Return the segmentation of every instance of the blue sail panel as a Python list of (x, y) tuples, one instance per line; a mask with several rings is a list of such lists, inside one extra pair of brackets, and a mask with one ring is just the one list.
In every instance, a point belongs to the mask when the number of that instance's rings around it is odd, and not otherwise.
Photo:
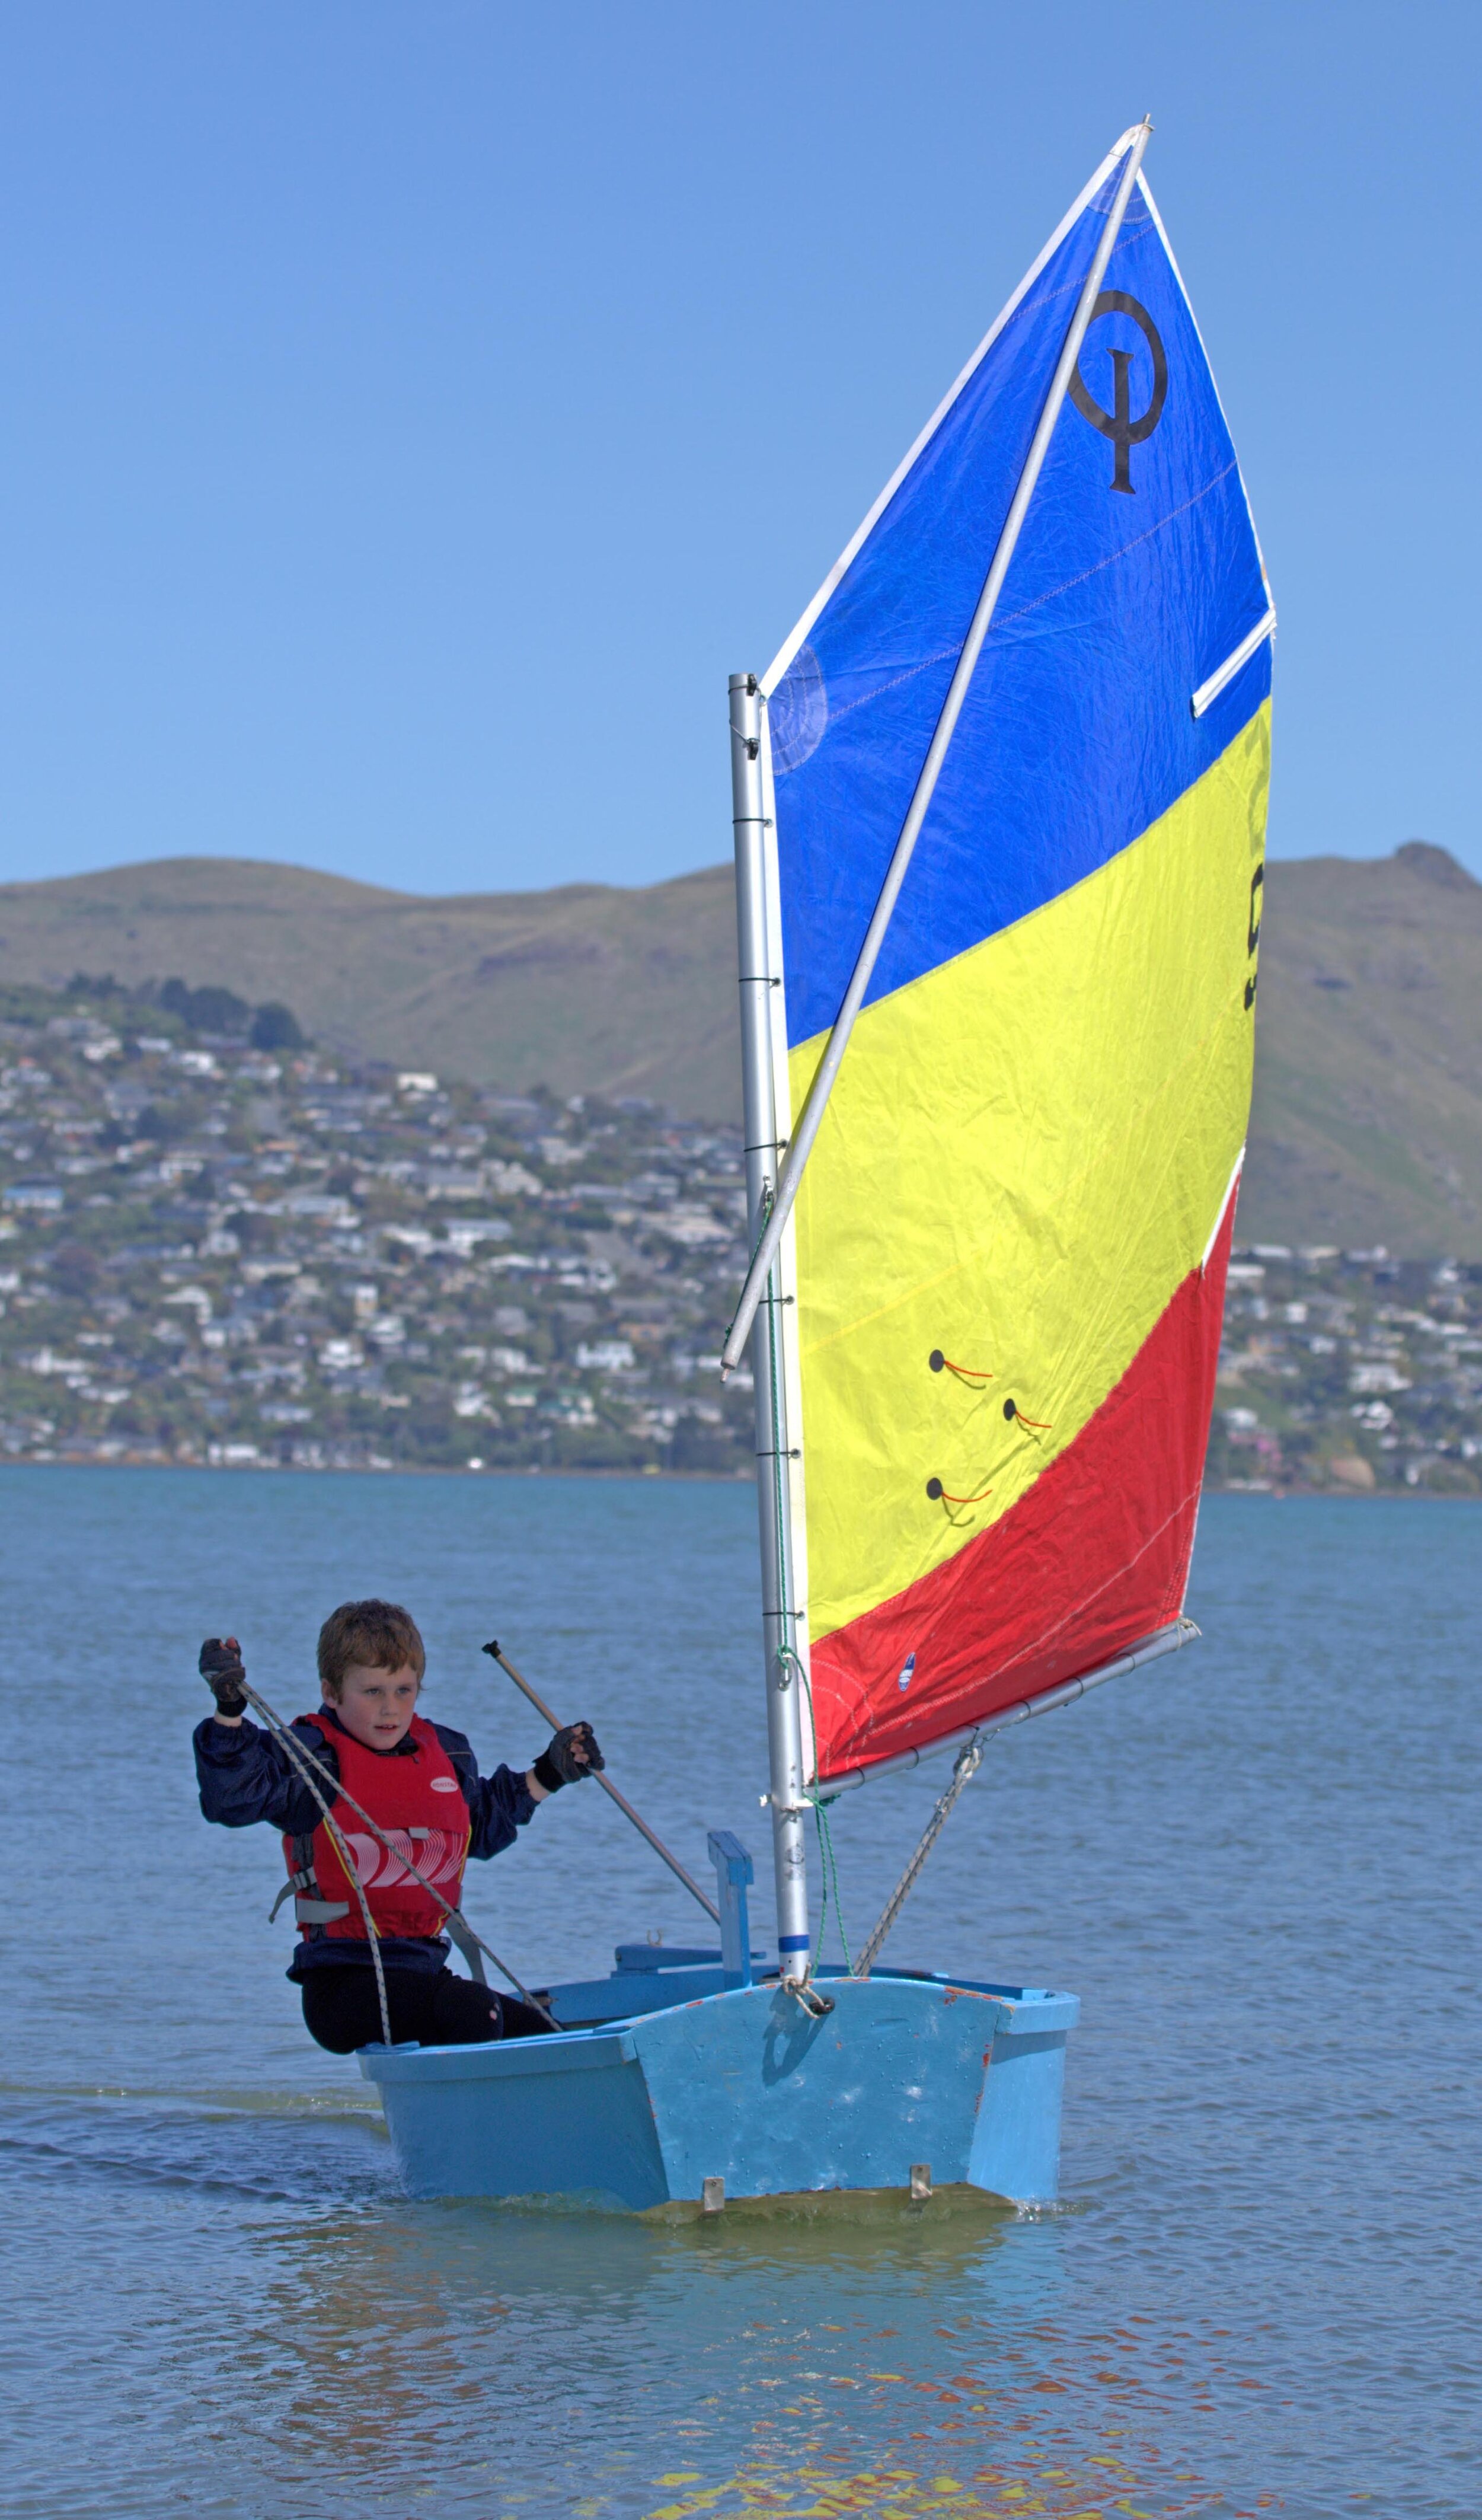
[[(1013, 923), (1092, 875), (1151, 826), (1221, 755), (1266, 698), (1271, 681), (1267, 640), (1197, 719), (1190, 699), (1266, 615), (1270, 599), (1234, 448), (1194, 321), (1144, 187), (1133, 194), (959, 725), (867, 996), (873, 1003)], [(917, 455), (769, 694), (789, 1045), (831, 1026), (876, 899), (1120, 176), (1117, 166), (1067, 230)]]

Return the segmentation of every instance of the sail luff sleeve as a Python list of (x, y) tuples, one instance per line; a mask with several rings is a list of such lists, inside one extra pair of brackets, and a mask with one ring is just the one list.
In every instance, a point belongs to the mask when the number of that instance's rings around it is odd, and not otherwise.
[[(1197, 330), (1145, 186), (1135, 183), (934, 793), (925, 839), (907, 868), (794, 1207), (797, 1354), (807, 1443), (808, 1608), (818, 1770), (826, 1778), (872, 1769), (1099, 1670), (1179, 1616), (1210, 1417), (1237, 1161), (1248, 1116), (1270, 727), (1271, 600), (1229, 429)], [(855, 545), (767, 699), (792, 1111), (804, 1108), (902, 830), (982, 585), (972, 554), (995, 547), (1123, 165), (1068, 224)]]
[(1144, 121), (1134, 138), (1111, 208), (1077, 301), (1026, 457), (891, 859), (841, 1005), (782, 1166), (771, 1215), (751, 1263), (722, 1353), (722, 1374), (733, 1372), (741, 1358), (891, 920), (977, 664), (1080, 351), (1087, 327), (1150, 134), (1150, 123)]

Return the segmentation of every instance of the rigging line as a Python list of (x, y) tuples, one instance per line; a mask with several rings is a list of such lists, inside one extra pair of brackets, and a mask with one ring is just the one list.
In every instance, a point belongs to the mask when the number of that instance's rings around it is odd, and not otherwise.
[(834, 1914), (846, 1973), (852, 1977), (855, 1973), (842, 1914), (842, 1908), (831, 1823), (824, 1803), (814, 1799), (814, 1814), (820, 1849), (824, 1896), (819, 1928), (819, 1958), (822, 1961), (829, 1887), (831, 1880)]
[(889, 1901), (862, 1950), (855, 1974), (866, 1980), (960, 1795), (981, 1763), (983, 1752), (980, 1736), (975, 1734), (960, 1752), (954, 1764), (953, 1778), (939, 1800), (924, 1832)]
[[(463, 1913), (394, 1844), (372, 1816), (299, 1740), (289, 1743), (290, 1729), (246, 1681), (240, 1685), (285, 1746), (295, 1765), (305, 1759), (325, 1783), (334, 1785), (337, 1793), (365, 1822), (382, 1846), (431, 1896), (448, 1919), (456, 1919), (477, 1948), (492, 1961), (516, 1992), (547, 2020), (555, 2033), (561, 2027), (544, 2003), (473, 1930)], [(352, 1865), (348, 1868), (358, 1885), (358, 1876)]]
[[(822, 1900), (818, 1935), (818, 1957), (822, 1962), (831, 1876), (834, 1912), (846, 1972), (853, 1977), (854, 1969), (843, 1920), (841, 1896), (838, 1885), (835, 1856), (827, 1807), (830, 1797), (820, 1797), (815, 1789), (812, 1799), (821, 1864)], [(810, 1728), (814, 1740), (814, 1765), (817, 1770), (817, 1730), (810, 1676), (803, 1660), (798, 1656), (797, 1667), (808, 1703)]]
[(287, 1731), (244, 1679), (241, 1685), (248, 1701), (256, 1707), (283, 1740), (289, 1756), (318, 1804), (327, 1831), (359, 1901), (372, 1958), (384, 2044), (389, 2048), (392, 2043), (387, 1997), (380, 1946), (380, 1932), (370, 1909), (368, 1898), (347, 1845), (315, 1778), (297, 1755), (303, 1745), (289, 1741)]

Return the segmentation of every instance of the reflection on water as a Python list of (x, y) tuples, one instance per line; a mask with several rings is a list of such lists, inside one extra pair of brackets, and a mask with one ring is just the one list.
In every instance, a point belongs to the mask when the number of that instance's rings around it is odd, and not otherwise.
[[(277, 1857), (266, 1835), (207, 1831), (195, 1814), (185, 1754), (199, 1635), (239, 1624), (272, 1695), (289, 1704), (326, 1602), (375, 1586), (410, 1598), (430, 1629), (435, 1705), (495, 1756), (537, 1747), (476, 1662), (491, 1601), (563, 1708), (598, 1713), (614, 1774), (693, 1861), (711, 1822), (756, 1845), (751, 1501), (743, 1492), (613, 1484), (222, 1478), (0, 1471), (9, 1607), (0, 1677), (24, 1845), (61, 1802), (81, 1816), (76, 1863), (20, 1865), (7, 1889), (5, 2050), (0, 2059), (0, 2246), (10, 2321), (0, 2384), (7, 2509), (26, 2520), (486, 2515), (988, 2514), (1475, 2513), (1478, 2005), (1478, 1520), (1472, 1508), (1218, 1500), (1206, 1510), (1193, 1603), (1208, 1640), (1159, 1680), (1109, 1691), (994, 1750), (904, 1917), (892, 1957), (1077, 1988), (1062, 2207), (1023, 2218), (942, 2194), (807, 2214), (739, 2210), (690, 2224), (404, 2200), (368, 2087), (304, 2042), (270, 1904)], [(679, 1895), (611, 1814), (572, 1792), (475, 1885), (474, 1911), (541, 1979), (602, 1967), (617, 1935), (690, 1936)], [(833, 1820), (849, 1922), (875, 1913), (932, 1799), (931, 1774), (841, 1802)], [(73, 1721), (76, 1635), (122, 1636), (105, 1694)]]
[[(29, 2318), (10, 2378), (34, 2394), (13, 2442), (11, 2509), (53, 2511), (63, 2466), (69, 2513), (136, 2511), (142, 2479), (168, 2480), (172, 2506), (207, 2513), (273, 2509), (309, 2480), (326, 2520), (371, 2511), (564, 2511), (646, 2520), (729, 2512), (1026, 2512), (1090, 2515), (1138, 2507), (1162, 2513), (1239, 2509), (1161, 2450), (1159, 2411), (1222, 2370), (1208, 2339), (1169, 2346), (1145, 2315), (1099, 2333), (1077, 2329), (1061, 2213), (1020, 2217), (942, 2198), (815, 2215), (735, 2213), (683, 2225), (400, 2200), (379, 2131), (361, 2117), (191, 2110), (11, 2095), (0, 2110), (0, 2164), (10, 2246), (29, 2269)], [(59, 2458), (58, 2400), (74, 2348), (80, 2274), (95, 2334), (111, 2331), (108, 2393), (124, 2432), (102, 2466)]]

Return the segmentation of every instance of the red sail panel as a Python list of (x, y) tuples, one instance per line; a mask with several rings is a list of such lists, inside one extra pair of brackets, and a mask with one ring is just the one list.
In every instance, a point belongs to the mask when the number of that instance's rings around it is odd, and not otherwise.
[(1186, 1591), (1213, 1397), (1235, 1201), (1232, 1196), (1206, 1264), (1186, 1279), (1122, 1377), (1077, 1437), (1003, 1518), (927, 1576), (822, 1641), (814, 1649), (811, 1678), (821, 1778), (918, 1748), (1104, 1663), (1179, 1615)]

